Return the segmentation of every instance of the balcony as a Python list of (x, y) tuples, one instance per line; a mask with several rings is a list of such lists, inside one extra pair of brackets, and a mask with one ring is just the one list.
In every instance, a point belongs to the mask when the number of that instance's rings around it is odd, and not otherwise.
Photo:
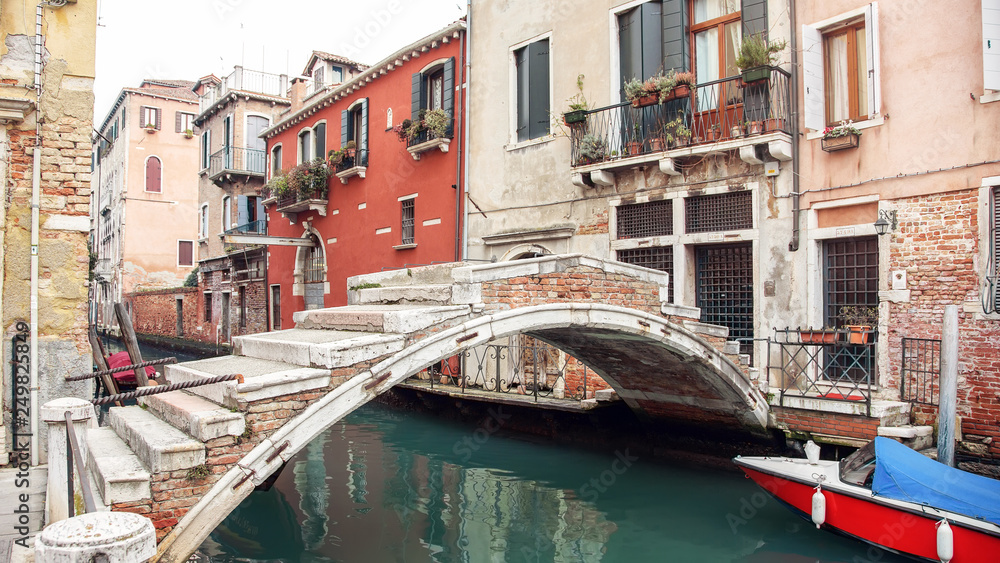
[(225, 147), (211, 155), (208, 174), (209, 179), (218, 185), (236, 179), (246, 181), (254, 177), (263, 177), (266, 169), (266, 150), (236, 147)]
[(209, 88), (199, 99), (199, 113), (203, 112), (225, 96), (232, 90), (256, 93), (274, 97), (285, 97), (288, 87), (287, 75), (277, 75), (259, 71), (247, 70), (240, 66), (236, 66), (231, 74), (222, 78), (220, 83), (213, 88)]
[(96, 278), (110, 279), (113, 273), (113, 261), (109, 258), (98, 258), (94, 266), (94, 274)]
[(428, 130), (424, 130), (412, 138), (407, 140), (407, 150), (415, 160), (419, 161), (423, 153), (430, 151), (436, 148), (444, 153), (448, 152), (451, 140), (450, 136), (433, 137)]
[(341, 183), (346, 185), (349, 177), (357, 176), (364, 179), (369, 161), (369, 151), (366, 149), (357, 149), (354, 156), (345, 156), (341, 162), (336, 165), (334, 173), (340, 179)]
[(227, 230), (223, 233), (227, 235), (234, 234), (250, 234), (267, 235), (267, 220), (258, 220), (243, 224)]
[[(674, 168), (674, 161), (718, 152), (735, 151), (749, 164), (762, 164), (765, 149), (773, 159), (791, 160), (791, 133), (790, 74), (775, 67), (767, 80), (745, 85), (738, 76), (697, 84), (687, 96), (644, 107), (635, 107), (627, 102), (589, 111), (585, 121), (570, 125), (571, 163), (575, 184), (613, 185), (613, 170), (657, 162), (662, 172), (672, 175), (681, 174)], [(582, 177), (589, 172), (591, 183)]]

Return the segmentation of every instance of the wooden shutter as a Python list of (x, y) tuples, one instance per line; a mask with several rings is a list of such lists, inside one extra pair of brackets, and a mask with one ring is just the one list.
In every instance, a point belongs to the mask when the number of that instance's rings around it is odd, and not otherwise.
[(803, 42), (802, 49), (802, 55), (804, 103), (804, 123), (806, 128), (816, 130), (822, 130), (826, 127), (824, 81), (823, 36), (818, 29), (804, 25), (802, 29)]
[(881, 113), (880, 63), (880, 49), (878, 19), (878, 2), (873, 2), (866, 8), (865, 17), (865, 28), (867, 48), (868, 84), (868, 99), (869, 117), (873, 117)]
[(414, 73), (411, 78), (411, 120), (417, 120), (419, 117), (419, 111), (424, 106), (423, 99), (424, 94), (423, 83), (423, 77), (421, 73)]
[[(358, 151), (368, 151), (368, 130), (369, 120), (368, 105), (369, 101), (368, 98), (364, 98), (361, 102), (361, 116), (360, 139), (356, 140), (357, 148)], [(367, 156), (366, 152), (363, 156)]]
[(351, 123), (350, 122), (350, 112), (347, 110), (342, 110), (341, 115), (341, 139), (340, 148), (343, 148), (349, 140), (349, 135)]
[(452, 119), (447, 128), (446, 137), (453, 137), (455, 118), (454, 106), (455, 88), (455, 58), (451, 57), (445, 62), (443, 70), (443, 109)]
[(690, 47), (688, 33), (688, 0), (663, 0), (661, 17), (663, 24), (662, 32), (664, 69), (668, 70), (672, 69), (678, 72), (684, 72), (689, 70), (690, 58)]
[(237, 195), (237, 225), (242, 226), (248, 224), (250, 221), (250, 211), (249, 207), (251, 203), (246, 195)]
[(146, 191), (159, 193), (162, 191), (161, 186), (161, 163), (158, 157), (152, 156), (146, 160)]
[(313, 143), (315, 147), (313, 157), (316, 158), (325, 159), (327, 150), (326, 145), (326, 123), (320, 123), (315, 126), (313, 132)]
[(178, 111), (179, 112), (175, 112), (175, 132), (178, 133), (182, 132), (182, 119), (183, 113)]
[(620, 79), (620, 100), (625, 101), (624, 87), (625, 83), (633, 79), (643, 80), (641, 64), (641, 14), (639, 8), (634, 8), (618, 16), (619, 38)]
[(549, 39), (544, 39), (533, 43), (528, 46), (530, 58), (528, 65), (528, 78), (530, 85), (528, 89), (529, 138), (534, 139), (548, 134), (550, 125), (549, 108), (550, 101), (549, 90), (549, 77), (550, 73), (549, 60)]
[[(263, 201), (263, 197), (254, 197), (253, 200), (256, 208), (255, 213), (255, 217), (258, 222), (266, 220), (266, 210)], [(259, 233), (263, 234), (264, 230), (258, 225), (256, 228)]]
[(756, 34), (762, 34), (766, 39), (768, 34), (767, 17), (767, 0), (742, 0), (741, 7), (742, 36), (746, 38)]
[(193, 266), (193, 245), (192, 241), (178, 241), (178, 264), (181, 266)]
[(624, 100), (624, 83), (634, 78), (641, 81), (658, 73), (664, 66), (663, 18), (661, 2), (647, 2), (619, 16), (619, 54), (621, 70), (621, 99)]
[(146, 110), (148, 106), (140, 106), (139, 110), (140, 120), (139, 124), (140, 128), (145, 128), (148, 123), (146, 115), (147, 114)]
[(660, 2), (647, 2), (639, 6), (641, 17), (641, 35), (642, 76), (640, 80), (655, 75), (664, 68), (663, 59), (662, 20), (662, 6)]
[(528, 93), (529, 88), (528, 71), (528, 47), (524, 47), (514, 52), (516, 71), (516, 98), (515, 102), (517, 114), (516, 117), (516, 137), (518, 141), (523, 141), (529, 139), (529, 114), (528, 110), (529, 106)]
[(158, 108), (152, 108), (155, 114), (155, 130), (161, 130), (161, 125), (162, 111)]
[(1000, 0), (982, 0), (983, 54), (984, 80), (984, 89), (993, 90), (1000, 90)]

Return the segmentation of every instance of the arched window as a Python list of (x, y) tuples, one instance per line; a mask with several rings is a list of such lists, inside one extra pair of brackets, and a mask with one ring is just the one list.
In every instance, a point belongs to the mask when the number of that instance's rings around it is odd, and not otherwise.
[(150, 192), (161, 193), (162, 189), (161, 185), (162, 169), (162, 165), (160, 159), (155, 156), (151, 156), (146, 160), (145, 183), (145, 191)]

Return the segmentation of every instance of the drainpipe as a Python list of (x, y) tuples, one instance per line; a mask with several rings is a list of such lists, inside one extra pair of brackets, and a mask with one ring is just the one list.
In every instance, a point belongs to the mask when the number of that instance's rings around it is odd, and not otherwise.
[(789, 251), (794, 252), (799, 249), (801, 224), (800, 181), (800, 158), (799, 151), (800, 147), (799, 120), (799, 92), (798, 83), (800, 71), (797, 41), (797, 29), (795, 5), (794, 0), (789, 0), (789, 9), (791, 33), (791, 49), (792, 71), (791, 76), (792, 132), (793, 184), (792, 189), (793, 221), (792, 236), (789, 246)]
[[(469, 101), (471, 54), (472, 16), (472, 0), (467, 0), (467, 8), (464, 57), (463, 82), (464, 89), (463, 100), (463, 111), (468, 113)], [(467, 133), (468, 127), (463, 119), (463, 131), (462, 142), (465, 148), (464, 153), (464, 163), (463, 180), (461, 190), (467, 197), (462, 199), (464, 204), (467, 198), (469, 187), (469, 141)], [(465, 212), (462, 224), (462, 259), (468, 258), (468, 224), (469, 214), (468, 205), (465, 205)]]
[[(461, 205), (464, 182), (461, 181), (462, 165), (465, 152), (464, 147), (466, 137), (464, 127), (466, 112), (464, 96), (460, 111), (458, 112), (459, 122), (458, 132), (461, 137), (459, 144), (459, 153), (456, 158), (456, 185), (454, 186), (456, 194), (455, 225), (455, 261), (460, 261), (462, 257)], [(460, 56), (461, 60), (460, 77), (460, 90), (463, 94), (467, 89), (465, 83), (465, 71), (466, 57), (465, 52), (466, 32), (463, 32), (460, 38)]]
[(38, 432), (39, 422), (38, 383), (38, 268), (39, 220), (40, 193), (41, 125), (41, 114), (40, 101), (41, 95), (43, 2), (36, 5), (36, 22), (34, 75), (36, 102), (36, 142), (33, 151), (32, 186), (30, 205), (31, 209), (30, 256), (29, 355), (29, 396), (31, 416), (29, 425), (31, 437), (30, 448), (31, 465), (36, 467), (39, 463)]

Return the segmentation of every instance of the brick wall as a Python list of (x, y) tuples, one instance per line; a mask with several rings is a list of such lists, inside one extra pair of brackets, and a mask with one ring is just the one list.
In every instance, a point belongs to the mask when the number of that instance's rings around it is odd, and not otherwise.
[(659, 285), (651, 282), (644, 282), (628, 276), (608, 273), (593, 267), (578, 266), (559, 273), (524, 276), (482, 283), (482, 296), (487, 312), (533, 305), (571, 301), (582, 302), (596, 302), (642, 310), (656, 315), (660, 315)]
[[(133, 328), (137, 334), (146, 334), (170, 337), (180, 337), (188, 339), (197, 339), (202, 301), (201, 292), (193, 286), (132, 293), (125, 298), (131, 305)], [(183, 334), (177, 333), (177, 300), (182, 302)]]
[[(966, 442), (983, 444), (990, 437), (993, 442), (978, 450), (993, 458), (1000, 458), (1000, 320), (990, 320), (975, 312), (980, 296), (982, 266), (978, 259), (981, 241), (978, 214), (980, 202), (977, 188), (936, 195), (915, 197), (896, 201), (899, 224), (890, 241), (889, 271), (905, 270), (910, 291), (910, 302), (891, 303), (888, 336), (889, 369), (882, 379), (890, 389), (899, 389), (902, 357), (902, 337), (941, 338), (944, 305), (959, 305), (959, 351), (958, 414), (962, 419)], [(914, 415), (917, 422), (933, 423), (937, 416), (936, 408), (920, 407)]]
[(773, 407), (773, 412), (779, 425), (795, 431), (847, 437), (862, 440), (873, 440), (877, 434), (878, 426), (883, 423), (880, 418), (777, 407)]

